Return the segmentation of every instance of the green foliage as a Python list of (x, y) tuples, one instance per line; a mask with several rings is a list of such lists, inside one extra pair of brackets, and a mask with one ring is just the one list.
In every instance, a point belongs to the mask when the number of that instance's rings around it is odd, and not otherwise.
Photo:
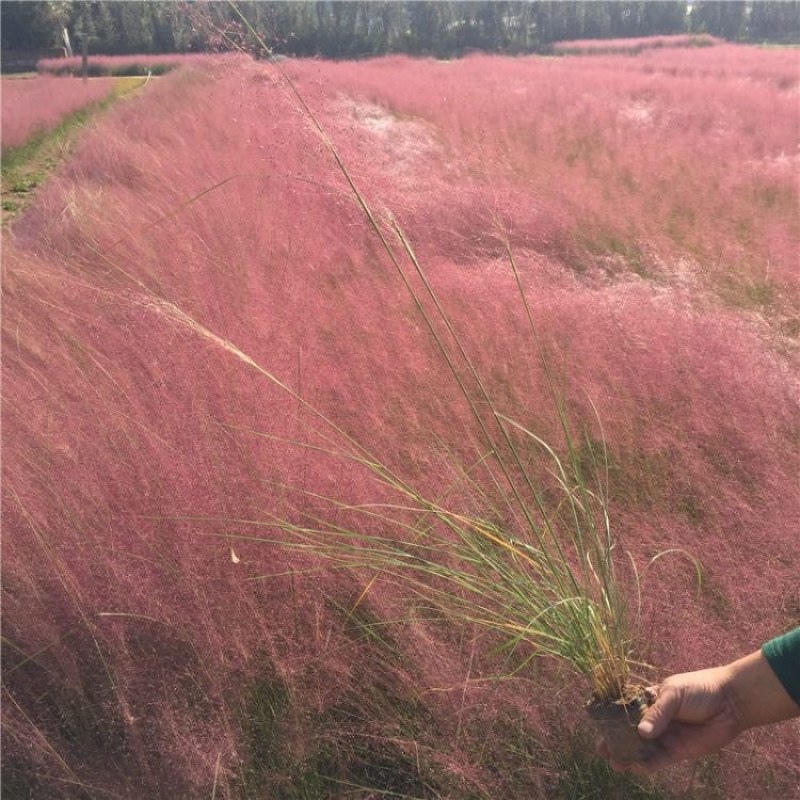
[(768, 211), (795, 213), (798, 205), (798, 194), (795, 187), (783, 184), (762, 182), (757, 184), (753, 187), (753, 197), (756, 203)]
[(721, 284), (721, 296), (731, 305), (737, 308), (757, 310), (768, 310), (774, 305), (777, 295), (775, 284), (768, 279), (758, 280), (760, 279), (732, 274)]
[(578, 243), (578, 251), (585, 250), (589, 253), (600, 258), (621, 261), (626, 268), (642, 276), (646, 276), (647, 270), (645, 256), (638, 242), (632, 238), (612, 229), (591, 230), (590, 225), (580, 235)]
[(123, 76), (116, 78), (112, 91), (112, 98), (123, 97), (141, 87), (147, 82), (147, 78), (140, 76)]
[(748, 39), (752, 41), (773, 41), (796, 44), (800, 39), (800, 2), (796, 0), (760, 0), (752, 4), (748, 28)]
[(740, 0), (715, 0), (711, 2), (704, 0), (693, 5), (690, 24), (693, 32), (708, 34), (735, 41), (745, 34), (747, 20), (747, 8), (745, 3)]
[(357, 735), (329, 740), (326, 748), (318, 753), (313, 763), (316, 769), (316, 780), (329, 791), (327, 795), (337, 790), (342, 795), (364, 798), (412, 798), (416, 800), (424, 800), (442, 797), (437, 787), (437, 781), (428, 774), (420, 774), (420, 764), (413, 753), (408, 751), (393, 741), (376, 737), (361, 737)]
[[(647, 451), (637, 448), (629, 448), (614, 450), (605, 448), (605, 456), (609, 490), (609, 502), (613, 507), (637, 508), (643, 511), (651, 511), (666, 503), (694, 524), (702, 524), (706, 518), (705, 509), (698, 495), (687, 481), (676, 461), (676, 454), (667, 449)], [(596, 458), (595, 454), (602, 451), (602, 443), (588, 439), (581, 449), (580, 457), (589, 470), (590, 460)]]
[(403, 746), (404, 724), (416, 727), (424, 720), (430, 723), (425, 710), (420, 704), (404, 695), (404, 691), (368, 645), (361, 653), (361, 666), (354, 668), (359, 685), (344, 693), (337, 703), (315, 714), (295, 703), (288, 688), (267, 660), (261, 675), (252, 682), (242, 706), (239, 723), (245, 744), (246, 758), (239, 771), (237, 790), (243, 798), (281, 797), (287, 800), (313, 800), (345, 793), (349, 796), (367, 798), (392, 797), (439, 798), (434, 768), (424, 763), (409, 738), (409, 747)]
[(39, 176), (34, 175), (15, 182), (11, 185), (10, 191), (14, 193), (25, 193), (29, 192), (38, 186), (40, 182)]
[(668, 796), (658, 789), (630, 775), (614, 772), (606, 761), (598, 757), (590, 758), (585, 755), (591, 749), (575, 750), (563, 763), (561, 775), (555, 797), (559, 800), (668, 800)]
[(2, 154), (2, 207), (4, 218), (14, 216), (26, 207), (30, 199), (31, 192), (45, 181), (48, 174), (59, 161), (54, 155), (59, 149), (63, 150), (67, 135), (70, 128), (69, 123), (63, 122), (58, 128), (50, 132), (35, 135), (21, 146), (4, 150)]
[[(478, 49), (496, 52), (530, 52), (559, 40), (639, 37), (700, 31), (724, 38), (757, 41), (796, 41), (800, 38), (798, 2), (758, 2), (751, 5), (738, 0), (693, 3), (691, 15), (684, 0), (540, 2), (355, 2), (296, 2), (243, 2), (238, 4), (249, 24), (275, 53), (337, 57), (359, 57), (397, 52), (449, 56)], [(166, 0), (120, 2), (101, 0), (94, 2), (2, 2), (3, 46), (14, 49), (59, 46), (62, 27), (68, 27), (76, 50), (86, 37), (91, 52), (110, 54), (200, 51), (257, 45), (238, 25), (236, 15), (226, 2), (194, 6)]]
[(3, 49), (28, 49), (49, 48), (60, 44), (61, 27), (66, 24), (71, 10), (68, 2), (23, 2), (19, 0), (4, 0), (0, 5), (0, 29)]
[(247, 755), (247, 759), (241, 775), (243, 787), (248, 794), (261, 787), (268, 776), (279, 768), (284, 758), (282, 739), (282, 724), (289, 701), (289, 694), (285, 685), (272, 668), (266, 668), (261, 676), (252, 683), (241, 714), (241, 723)]

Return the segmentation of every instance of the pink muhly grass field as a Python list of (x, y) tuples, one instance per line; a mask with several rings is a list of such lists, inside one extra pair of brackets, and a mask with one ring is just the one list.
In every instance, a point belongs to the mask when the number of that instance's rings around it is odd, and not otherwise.
[(28, 79), (3, 79), (0, 99), (2, 119), (2, 148), (15, 147), (22, 144), (34, 134), (54, 128), (68, 115), (88, 105), (101, 101), (109, 95), (113, 86), (112, 79), (95, 79), (86, 83), (74, 79), (38, 76)]
[[(89, 74), (94, 75), (119, 76), (124, 75), (145, 75), (149, 72), (157, 75), (178, 67), (199, 64), (213, 57), (206, 54), (195, 53), (181, 54), (144, 54), (114, 55), (90, 54), (88, 61)], [(52, 58), (40, 59), (37, 65), (37, 70), (42, 73), (49, 73), (57, 75), (80, 75), (82, 68), (82, 56), (74, 56), (70, 58)]]
[[(723, 47), (690, 51), (666, 50), (633, 58), (608, 56), (564, 60), (471, 58), (459, 63), (407, 62), (400, 82), (387, 79), (400, 64), (387, 59), (362, 66), (342, 63), (329, 69), (330, 82), (349, 87), (333, 105), (340, 129), (355, 131), (353, 158), (361, 161), (383, 157), (382, 147), (400, 149), (395, 192), (389, 201), (385, 184), (373, 191), (399, 212), (408, 206), (404, 177), (415, 158), (438, 158), (447, 168), (425, 180), (427, 190), (403, 219), (407, 226), (413, 214), (426, 229), (418, 245), (454, 257), (474, 258), (497, 253), (497, 241), (472, 232), (497, 215), (510, 230), (515, 242), (569, 263), (576, 272), (634, 272), (644, 278), (695, 283), (744, 306), (755, 303), (762, 288), (775, 306), (793, 318), (799, 289), (796, 261), (800, 121), (795, 111), (799, 78), (794, 55), (740, 47), (738, 58), (753, 67), (754, 79), (742, 81), (740, 72), (727, 72), (734, 57)], [(719, 50), (721, 69), (713, 70), (713, 55)], [(350, 104), (349, 118), (340, 112)]]
[[(251, 357), (430, 497), (447, 491), (471, 513), (491, 514), (492, 485), (469, 493), (458, 472), (486, 457), (476, 425), (408, 295), (325, 148), (284, 90), (275, 68), (241, 58), (173, 74), (107, 115), (16, 224), (4, 252), (3, 575), (6, 769), (3, 777), (47, 797), (70, 785), (122, 796), (284, 796), (314, 772), (359, 786), (392, 774), (382, 789), (409, 796), (552, 797), (574, 759), (593, 752), (579, 708), (585, 688), (546, 665), (528, 665), (514, 682), (484, 679), (520, 665), (524, 653), (500, 664), (490, 641), (440, 622), (388, 578), (379, 579), (354, 613), (367, 579), (269, 543), (271, 514), (331, 513), (325, 496), (341, 501), (337, 520), (347, 525), (354, 505), (396, 501), (371, 473), (325, 450), (348, 447), (307, 408), (223, 347), (178, 321), (177, 308)], [(761, 76), (748, 84), (691, 64), (721, 48), (688, 51), (679, 74), (650, 64), (649, 55), (556, 60), (477, 57), (449, 64), (398, 58), (356, 63), (288, 62), (286, 69), (332, 139), (381, 223), (398, 219), (499, 410), (558, 444), (558, 430), (538, 348), (546, 353), (575, 425), (607, 448), (613, 530), (641, 565), (666, 548), (684, 548), (703, 563), (701, 587), (689, 560), (664, 558), (645, 573), (641, 657), (662, 672), (700, 668), (741, 655), (797, 621), (800, 405), (798, 401), (797, 150), (796, 88), (771, 79), (787, 67), (770, 53), (741, 48)], [(750, 798), (765, 788), (787, 797), (800, 781), (800, 736), (793, 726), (757, 731), (695, 778), (688, 797)], [(539, 338), (529, 332), (506, 247), (514, 253)], [(666, 798), (693, 778), (689, 766), (658, 783)], [(546, 466), (528, 452), (530, 474), (546, 480)], [(366, 629), (363, 622), (401, 619), (394, 626)]]
[(553, 43), (553, 51), (560, 54), (626, 53), (631, 52), (637, 53), (643, 50), (666, 48), (706, 47), (718, 44), (722, 41), (708, 35), (679, 35), (643, 37), (636, 37), (616, 39), (598, 39), (566, 40)]

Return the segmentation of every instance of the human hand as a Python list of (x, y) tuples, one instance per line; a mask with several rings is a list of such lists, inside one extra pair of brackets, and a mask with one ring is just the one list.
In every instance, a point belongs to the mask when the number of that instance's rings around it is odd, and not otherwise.
[[(728, 666), (675, 675), (649, 690), (656, 696), (655, 702), (646, 709), (638, 726), (638, 734), (644, 738), (657, 741), (658, 749), (645, 763), (623, 764), (611, 761), (612, 768), (646, 775), (683, 760), (701, 758), (722, 748), (738, 736), (744, 729), (735, 693), (732, 687), (732, 671)], [(605, 742), (600, 742), (599, 751), (602, 756), (609, 757)]]
[[(611, 767), (620, 770), (628, 770), (637, 774), (648, 774), (683, 760), (694, 760), (715, 752), (728, 744), (747, 728), (778, 722), (800, 715), (800, 707), (788, 694), (761, 651), (757, 651), (725, 666), (671, 676), (660, 685), (649, 690), (656, 696), (655, 702), (646, 709), (638, 726), (638, 735), (656, 742), (659, 748), (647, 761), (628, 765), (611, 761)], [(609, 751), (602, 741), (598, 749), (602, 756), (609, 759)]]

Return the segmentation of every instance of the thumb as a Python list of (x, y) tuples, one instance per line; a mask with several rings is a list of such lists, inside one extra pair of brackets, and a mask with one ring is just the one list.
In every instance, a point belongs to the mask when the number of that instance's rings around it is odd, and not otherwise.
[(642, 718), (638, 725), (637, 730), (642, 737), (649, 739), (655, 739), (663, 734), (679, 707), (680, 703), (680, 692), (670, 686), (662, 686), (658, 692), (656, 701), (644, 711)]

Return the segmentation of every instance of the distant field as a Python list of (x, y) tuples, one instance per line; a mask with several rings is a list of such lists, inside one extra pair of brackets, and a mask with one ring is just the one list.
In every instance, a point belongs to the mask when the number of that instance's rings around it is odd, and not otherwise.
[[(88, 58), (87, 71), (90, 76), (128, 76), (161, 75), (175, 68), (209, 61), (209, 56), (202, 54), (139, 54), (112, 56), (111, 55), (93, 54)], [(37, 65), (38, 72), (45, 74), (77, 76), (82, 75), (83, 64), (81, 55), (68, 58), (55, 58), (41, 59)]]
[(712, 46), (723, 42), (708, 35), (672, 35), (635, 38), (560, 41), (553, 44), (553, 52), (561, 54), (631, 53), (639, 52), (646, 49), (675, 48), (684, 47), (701, 47)]
[(4, 226), (27, 208), (37, 188), (45, 182), (49, 174), (69, 158), (71, 147), (90, 120), (104, 110), (110, 101), (129, 94), (145, 84), (150, 79), (139, 77), (93, 78), (86, 83), (73, 78), (34, 77), (30, 78), (3, 78), (2, 97), (2, 220)]
[(46, 76), (38, 76), (31, 78), (2, 78), (2, 149), (22, 145), (31, 135), (52, 129), (68, 114), (107, 97), (113, 88), (113, 79), (94, 80), (86, 83), (75, 79), (62, 79)]
[[(172, 72), (86, 130), (71, 159), (53, 174), (3, 239), (3, 788), (12, 796), (47, 798), (568, 798), (730, 800), (795, 796), (800, 790), (800, 728), (795, 722), (750, 733), (722, 754), (644, 783), (612, 773), (597, 757), (584, 717), (585, 683), (473, 629), (446, 621), (392, 575), (333, 568), (314, 554), (283, 548), (276, 520), (359, 524), (375, 536), (400, 537), (427, 524), (348, 454), (355, 441), (414, 487), (519, 538), (521, 521), (500, 504), (484, 439), (452, 372), (468, 378), (467, 357), (500, 412), (561, 447), (552, 387), (584, 441), (606, 453), (601, 470), (623, 569), (633, 560), (642, 570), (639, 659), (643, 682), (733, 659), (800, 621), (800, 272), (798, 68), (793, 52), (720, 45), (706, 48), (645, 48), (638, 54), (552, 58), (476, 56), (450, 63), (395, 57), (362, 62), (284, 61), (280, 66), (229, 56)], [(401, 229), (451, 323), (436, 334), (464, 348), (450, 371), (403, 280), (431, 301), (397, 237)], [(342, 173), (287, 82), (287, 76), (322, 126), (400, 261), (394, 269)], [(524, 451), (520, 471), (547, 488), (549, 464), (534, 447)], [(675, 547), (701, 563), (702, 582), (688, 557), (649, 559)]]

